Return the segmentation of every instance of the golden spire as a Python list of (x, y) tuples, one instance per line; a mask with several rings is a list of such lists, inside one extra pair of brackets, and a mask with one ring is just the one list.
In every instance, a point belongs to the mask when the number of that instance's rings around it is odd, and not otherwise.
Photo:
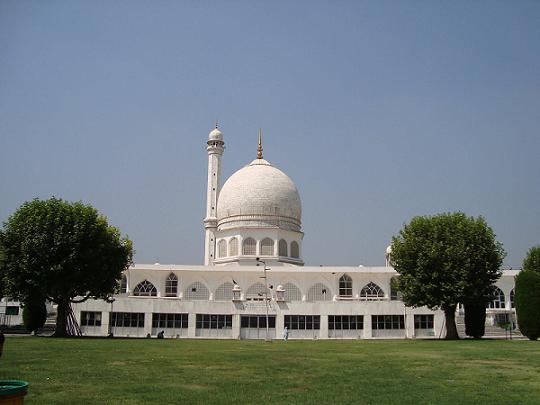
[(262, 131), (263, 130), (259, 129), (258, 141), (257, 158), (258, 159), (263, 159), (262, 150), (263, 152), (262, 143)]

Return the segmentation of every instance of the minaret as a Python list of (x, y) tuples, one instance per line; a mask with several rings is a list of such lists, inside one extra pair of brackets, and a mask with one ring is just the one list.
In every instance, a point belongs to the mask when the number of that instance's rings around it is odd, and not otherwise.
[(207, 143), (208, 161), (207, 201), (206, 216), (204, 220), (205, 234), (205, 248), (204, 265), (213, 265), (213, 261), (215, 257), (216, 244), (215, 237), (215, 232), (217, 228), (217, 200), (220, 189), (220, 171), (221, 159), (224, 149), (223, 135), (219, 130), (216, 122), (216, 127), (209, 134), (209, 138)]

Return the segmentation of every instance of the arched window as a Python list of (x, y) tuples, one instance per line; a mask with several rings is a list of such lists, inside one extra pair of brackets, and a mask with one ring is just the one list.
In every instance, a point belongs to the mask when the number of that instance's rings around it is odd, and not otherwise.
[(286, 257), (288, 256), (288, 249), (287, 242), (283, 239), (282, 238), (279, 242), (278, 246), (279, 256)]
[(124, 274), (123, 273), (119, 284), (119, 292), (120, 294), (124, 294), (127, 293), (127, 276)]
[(227, 256), (227, 244), (225, 240), (224, 239), (220, 239), (218, 243), (218, 258), (222, 258)]
[(307, 296), (307, 300), (310, 301), (326, 301), (332, 298), (331, 295), (330, 289), (325, 285), (321, 283), (315, 283), (308, 291)]
[(178, 280), (177, 276), (173, 273), (170, 273), (165, 282), (165, 296), (168, 297), (176, 297), (177, 295), (178, 284)]
[(232, 294), (233, 284), (230, 282), (225, 282), (218, 287), (216, 291), (214, 299), (220, 301), (228, 301), (233, 299), (233, 292)]
[(269, 256), (274, 254), (274, 242), (271, 238), (266, 238), (261, 241), (261, 255)]
[(229, 256), (238, 256), (238, 239), (235, 237), (233, 237), (233, 238), (229, 240)]
[(287, 283), (283, 285), (284, 291), (284, 297), (285, 301), (301, 301), (302, 299), (302, 295), (298, 287), (292, 283)]
[(209, 300), (209, 292), (207, 288), (202, 282), (196, 281), (188, 286), (184, 291), (184, 296), (183, 294), (184, 299), (191, 300)]
[(512, 289), (510, 293), (510, 300), (512, 310), (514, 307), (515, 309), (514, 298), (514, 289)]
[(497, 287), (495, 287), (493, 294), (493, 300), (488, 303), (488, 308), (495, 309), (504, 309), (505, 307), (505, 296), (502, 290)]
[[(255, 283), (249, 287), (246, 293), (246, 299), (249, 300), (264, 300), (265, 294), (265, 286), (261, 283)], [(271, 297), (270, 291), (268, 291), (268, 297)]]
[(136, 296), (157, 296), (157, 290), (153, 284), (146, 280), (144, 280), (135, 287), (133, 291), (133, 295)]
[(344, 297), (352, 297), (352, 281), (351, 277), (346, 274), (345, 274), (339, 278), (339, 296)]
[(256, 255), (256, 240), (251, 237), (246, 239), (243, 242), (243, 255)]
[(295, 241), (294, 240), (291, 244), (291, 257), (294, 258), (299, 258), (299, 246), (297, 242)]
[(365, 300), (379, 300), (384, 298), (384, 293), (382, 289), (376, 284), (372, 282), (371, 282), (362, 288), (362, 289), (360, 293), (360, 299)]
[(398, 291), (397, 286), (398, 280), (398, 276), (395, 276), (391, 278), (390, 283), (390, 299), (393, 300), (397, 300), (401, 301), (402, 299), (402, 295), (400, 291)]

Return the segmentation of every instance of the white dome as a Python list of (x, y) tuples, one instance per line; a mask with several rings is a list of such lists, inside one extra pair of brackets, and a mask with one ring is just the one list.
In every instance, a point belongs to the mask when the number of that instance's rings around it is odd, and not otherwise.
[(389, 245), (386, 249), (385, 253), (388, 255), (392, 253), (392, 245)]
[(209, 134), (209, 140), (212, 141), (223, 141), (223, 136), (221, 132), (218, 128), (214, 128)]
[(234, 173), (225, 183), (219, 193), (217, 206), (218, 230), (242, 227), (272, 227), (300, 232), (301, 224), (301, 203), (298, 191), (291, 179), (284, 173), (263, 159), (256, 159), (250, 164)]

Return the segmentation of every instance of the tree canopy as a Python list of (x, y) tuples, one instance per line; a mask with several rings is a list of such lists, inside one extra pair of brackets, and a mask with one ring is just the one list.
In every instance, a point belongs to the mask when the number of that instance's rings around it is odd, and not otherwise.
[(58, 305), (57, 327), (55, 334), (61, 336), (66, 334), (66, 322), (71, 302), (82, 302), (90, 297), (103, 298), (114, 292), (122, 271), (128, 268), (132, 260), (132, 242), (126, 237), (121, 237), (118, 229), (109, 225), (106, 218), (98, 213), (96, 209), (80, 202), (71, 203), (54, 197), (47, 200), (36, 199), (25, 203), (5, 222), (1, 238), (5, 254), (4, 273), (7, 294), (24, 302), (29, 295), (37, 291)]
[(530, 271), (535, 271), (540, 273), (540, 245), (538, 245), (530, 248), (523, 262), (523, 270)]
[(479, 302), (486, 302), (490, 299), (494, 284), (501, 275), (500, 267), (505, 256), (502, 246), (495, 238), (494, 232), (487, 224), (483, 217), (473, 218), (461, 212), (440, 214), (432, 216), (419, 216), (412, 219), (410, 223), (405, 225), (398, 235), (393, 237), (391, 263), (399, 274), (398, 285), (406, 305), (415, 307), (426, 306), (431, 309), (442, 309), (445, 313), (447, 334), (446, 339), (454, 339), (458, 338), (455, 322), (455, 311), (458, 303)]

